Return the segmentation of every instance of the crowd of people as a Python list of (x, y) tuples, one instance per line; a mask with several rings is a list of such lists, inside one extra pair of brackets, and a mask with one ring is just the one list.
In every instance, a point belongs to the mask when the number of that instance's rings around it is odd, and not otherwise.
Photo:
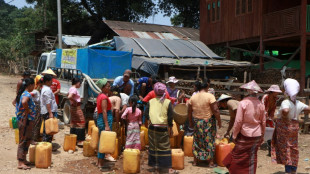
[[(190, 97), (177, 87), (178, 80), (172, 76), (165, 84), (156, 76), (142, 77), (135, 84), (131, 77), (131, 70), (126, 70), (123, 75), (116, 78), (112, 84), (104, 78), (97, 81), (96, 85), (101, 91), (97, 98), (97, 103), (93, 118), (99, 131), (114, 131), (119, 132), (121, 126), (125, 126), (126, 134), (125, 148), (141, 149), (140, 134), (140, 129), (142, 125), (148, 128), (149, 145), (148, 150), (148, 163), (150, 170), (162, 173), (178, 173), (172, 167), (170, 139), (173, 135), (173, 109), (177, 104), (184, 103), (188, 108), (188, 121), (183, 125), (177, 125), (179, 129), (183, 129), (186, 135), (193, 135), (193, 145), (192, 149), (194, 157), (193, 165), (197, 166), (204, 161), (211, 168), (215, 167), (215, 142), (217, 131), (222, 125), (219, 108), (228, 109), (230, 117), (229, 126), (223, 136), (229, 138), (235, 143), (235, 147), (223, 162), (231, 174), (237, 174), (256, 173), (257, 159), (257, 152), (264, 140), (266, 126), (275, 129), (272, 140), (268, 141), (269, 153), (273, 162), (285, 165), (285, 173), (296, 173), (298, 164), (298, 132), (299, 128), (298, 115), (302, 112), (310, 112), (310, 107), (296, 99), (299, 89), (299, 83), (293, 79), (285, 79), (282, 91), (278, 85), (273, 85), (264, 92), (254, 80), (239, 87), (247, 92), (246, 96), (239, 102), (230, 95), (223, 94), (216, 100), (214, 89), (210, 88), (210, 79), (196, 80), (193, 87), (194, 91)], [(57, 117), (58, 103), (58, 95), (60, 91), (60, 84), (53, 71), (49, 69), (34, 79), (30, 78), (30, 73), (25, 72), (22, 79), (17, 83), (17, 95), (12, 103), (16, 108), (16, 116), (18, 121), (19, 135), (19, 142), (17, 156), (19, 169), (30, 169), (26, 160), (26, 156), (30, 144), (35, 144), (41, 140), (51, 142), (54, 138), (43, 131), (43, 137), (40, 137), (40, 129), (42, 122), (50, 118)], [(67, 98), (69, 99), (71, 107), (70, 134), (77, 134), (77, 146), (84, 145), (86, 121), (81, 106), (81, 98), (78, 90), (81, 86), (82, 80), (76, 77), (72, 81), (72, 86), (69, 90)], [(105, 160), (116, 161), (111, 154), (97, 153), (97, 167), (106, 169)], [(278, 95), (284, 92), (285, 97), (276, 113)], [(261, 99), (259, 93), (265, 93)]]

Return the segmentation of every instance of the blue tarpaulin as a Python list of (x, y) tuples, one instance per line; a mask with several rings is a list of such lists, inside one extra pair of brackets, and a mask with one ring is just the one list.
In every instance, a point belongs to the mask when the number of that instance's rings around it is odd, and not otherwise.
[[(76, 57), (72, 56), (72, 62), (76, 62), (76, 69), (78, 69), (89, 76), (94, 79), (107, 78), (111, 79), (116, 77), (122, 75), (126, 69), (131, 69), (132, 57), (132, 52), (107, 50), (88, 48), (81, 49), (77, 49)], [(56, 67), (62, 68), (63, 58), (63, 49), (56, 49)]]

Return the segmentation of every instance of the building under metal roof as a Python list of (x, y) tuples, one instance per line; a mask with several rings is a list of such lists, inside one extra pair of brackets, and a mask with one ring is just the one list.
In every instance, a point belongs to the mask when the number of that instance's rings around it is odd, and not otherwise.
[(217, 55), (203, 43), (199, 41), (183, 40), (150, 39), (138, 38), (114, 37), (115, 46), (117, 51), (133, 51), (132, 68), (146, 72), (150, 74), (157, 74), (159, 69), (160, 65), (187, 66), (205, 66), (210, 68), (219, 67), (228, 67), (245, 66), (249, 66), (252, 64), (249, 62), (222, 60), (225, 59)]
[(105, 20), (104, 23), (111, 29), (116, 33), (116, 35), (123, 37), (138, 38), (159, 39), (166, 39), (171, 40), (175, 39), (192, 40), (196, 40), (194, 41), (200, 40), (200, 31), (197, 29), (181, 27), (169, 26), (153, 24), (143, 23), (134, 23), (130, 22), (118, 21)]

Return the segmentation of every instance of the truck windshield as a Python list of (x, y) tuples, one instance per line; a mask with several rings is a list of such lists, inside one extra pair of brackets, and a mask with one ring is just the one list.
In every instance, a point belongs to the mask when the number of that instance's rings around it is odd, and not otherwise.
[(41, 56), (38, 67), (38, 72), (37, 73), (39, 74), (45, 70), (46, 63), (47, 59), (47, 56)]

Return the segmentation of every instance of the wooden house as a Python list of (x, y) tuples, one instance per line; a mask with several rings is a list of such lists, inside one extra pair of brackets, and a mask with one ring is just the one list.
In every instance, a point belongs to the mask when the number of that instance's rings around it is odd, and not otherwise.
[(306, 60), (310, 60), (309, 54), (307, 54), (307, 39), (310, 35), (310, 0), (200, 0), (200, 40), (209, 46), (225, 46), (227, 49), (227, 58), (230, 59), (230, 50), (235, 48), (244, 51), (248, 51), (256, 54), (259, 58), (260, 70), (263, 71), (265, 61), (272, 57), (265, 56), (264, 51), (276, 49), (280, 52), (289, 51), (293, 53), (286, 62), (297, 57), (300, 61), (300, 80), (301, 88), (305, 89), (306, 73)]

